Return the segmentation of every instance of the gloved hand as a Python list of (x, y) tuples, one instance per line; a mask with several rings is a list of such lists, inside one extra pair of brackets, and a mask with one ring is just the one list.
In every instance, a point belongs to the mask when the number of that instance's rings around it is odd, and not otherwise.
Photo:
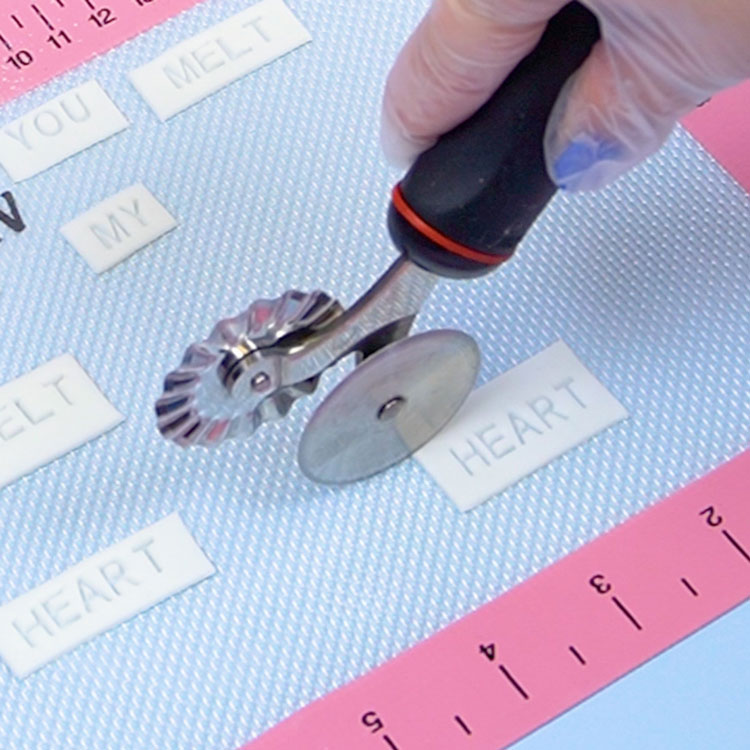
[[(750, 77), (750, 0), (582, 0), (599, 18), (602, 36), (586, 62), (564, 87), (548, 122), (544, 145), (548, 172), (557, 186), (570, 190), (592, 189), (604, 186), (659, 148), (679, 118), (720, 90)], [(407, 166), (440, 135), (466, 119), (486, 101), (513, 68), (537, 43), (549, 18), (565, 5), (568, 0), (434, 0), (429, 12), (401, 52), (387, 81), (382, 118), (382, 143), (388, 159), (401, 166)]]

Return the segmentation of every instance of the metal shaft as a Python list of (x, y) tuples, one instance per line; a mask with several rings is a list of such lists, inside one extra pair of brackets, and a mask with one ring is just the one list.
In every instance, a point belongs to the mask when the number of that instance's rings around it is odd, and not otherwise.
[(271, 356), (269, 351), (260, 350), (242, 363), (242, 372), (226, 385), (233, 394), (243, 394), (262, 378), (264, 384), (270, 377), (273, 389), (300, 383), (315, 377), (355, 350), (367, 354), (369, 349), (375, 350), (408, 334), (412, 321), (439, 280), (437, 276), (401, 256), (356, 303), (318, 331), (306, 332), (297, 338), (293, 335), (274, 346), (276, 353)]

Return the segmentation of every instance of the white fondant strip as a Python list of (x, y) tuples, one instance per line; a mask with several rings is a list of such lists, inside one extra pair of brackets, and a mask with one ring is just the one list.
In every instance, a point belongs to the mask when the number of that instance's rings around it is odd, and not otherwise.
[(96, 81), (90, 81), (70, 90), (14, 121), (0, 128), (0, 164), (14, 181), (18, 182), (34, 176), (97, 143), (127, 128), (129, 123), (107, 94)]
[(284, 55), (311, 40), (309, 33), (282, 0), (263, 0), (246, 10), (207, 30), (175, 46), (151, 62), (129, 73), (132, 83), (162, 121), (166, 120), (249, 73)]
[(125, 419), (106, 399), (88, 375), (70, 354), (58, 357), (21, 377), (0, 387), (0, 488), (75, 449), (119, 425)]
[(416, 457), (461, 510), (469, 510), (627, 416), (626, 410), (586, 368), (565, 343), (557, 343), (475, 391), (449, 425), (427, 445), (416, 453)]
[(100, 273), (108, 270), (177, 226), (176, 221), (143, 184), (137, 184), (105, 200), (62, 227), (61, 232), (68, 241), (81, 255), (95, 272)]
[(217, 572), (176, 513), (70, 568), (60, 575), (0, 608), (0, 654), (16, 676), (22, 678), (83, 643), (127, 620), (178, 592), (203, 580)]

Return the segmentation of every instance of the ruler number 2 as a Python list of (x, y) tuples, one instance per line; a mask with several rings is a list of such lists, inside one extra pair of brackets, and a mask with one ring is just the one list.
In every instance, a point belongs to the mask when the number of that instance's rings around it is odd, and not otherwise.
[(716, 527), (722, 524), (723, 520), (722, 516), (717, 513), (713, 506), (709, 506), (703, 510), (699, 514), (700, 516), (704, 516), (707, 524), (712, 527)]
[(100, 8), (87, 18), (99, 28), (102, 28), (115, 22), (117, 19), (109, 8)]
[[(750, 563), (750, 550), (746, 549), (740, 541), (726, 528), (722, 528), (721, 533), (725, 539), (729, 542), (736, 552), (748, 563)], [(718, 514), (713, 506), (709, 506), (699, 512), (699, 516), (704, 516), (708, 526), (716, 528), (724, 525), (724, 520), (722, 516)]]

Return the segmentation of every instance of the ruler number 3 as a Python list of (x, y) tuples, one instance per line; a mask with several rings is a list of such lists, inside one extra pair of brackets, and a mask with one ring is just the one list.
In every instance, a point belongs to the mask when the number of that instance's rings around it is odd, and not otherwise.
[(600, 574), (596, 574), (589, 580), (589, 584), (600, 594), (605, 594), (609, 593), (612, 589), (612, 585), (606, 581), (604, 576)]

